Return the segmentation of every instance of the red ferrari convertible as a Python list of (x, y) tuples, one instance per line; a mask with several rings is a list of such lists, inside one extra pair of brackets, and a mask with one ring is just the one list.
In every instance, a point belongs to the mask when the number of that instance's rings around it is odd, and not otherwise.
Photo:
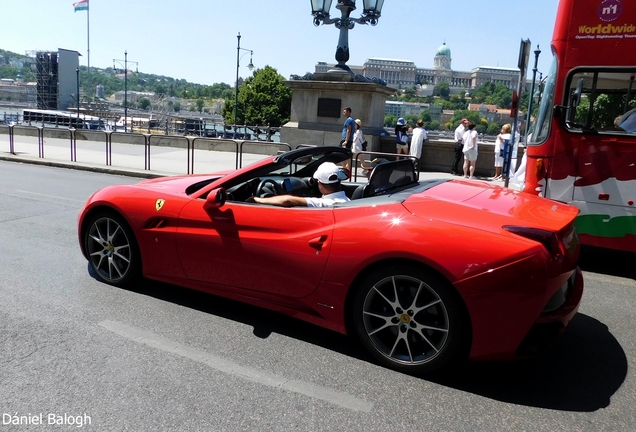
[(578, 211), (575, 207), (482, 182), (459, 179), (420, 181), (409, 159), (376, 165), (366, 182), (342, 182), (342, 187), (352, 200), (329, 208), (284, 207), (254, 203), (251, 197), (284, 194), (308, 197), (320, 196), (312, 173), (325, 161), (339, 163), (351, 157), (350, 150), (338, 147), (313, 147), (289, 151), (233, 172), (160, 178), (129, 185), (107, 187), (92, 195), (79, 215), (78, 233), (82, 251), (101, 280), (114, 286), (127, 286), (141, 276), (203, 291), (264, 307), (343, 333), (354, 334), (380, 363), (406, 373), (425, 373), (462, 359), (508, 359), (538, 354), (560, 335), (577, 311), (584, 287), (578, 264), (579, 244), (573, 221)]

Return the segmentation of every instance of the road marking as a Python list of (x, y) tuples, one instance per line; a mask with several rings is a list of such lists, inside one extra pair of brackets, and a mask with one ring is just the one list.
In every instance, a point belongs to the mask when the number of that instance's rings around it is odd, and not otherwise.
[(81, 200), (70, 198), (52, 195), (45, 194), (34, 192), (22, 190), (16, 190), (16, 192), (21, 192), (19, 193), (34, 195), (43, 197), (50, 198), (57, 200), (62, 200), (76, 202), (84, 203), (85, 201), (86, 200)]
[(256, 383), (283, 390), (300, 394), (331, 403), (353, 411), (371, 412), (373, 403), (325, 387), (302, 381), (292, 380), (276, 375), (236, 364), (225, 359), (197, 349), (183, 345), (150, 332), (113, 321), (106, 320), (99, 323), (100, 326), (121, 336), (138, 343), (199, 362), (219, 371)]

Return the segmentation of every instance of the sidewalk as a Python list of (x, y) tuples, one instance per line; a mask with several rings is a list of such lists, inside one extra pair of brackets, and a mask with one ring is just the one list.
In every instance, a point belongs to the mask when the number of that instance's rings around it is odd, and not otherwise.
[[(186, 148), (152, 146), (150, 150), (150, 170), (145, 170), (145, 146), (134, 144), (113, 143), (111, 149), (111, 165), (106, 165), (106, 151), (104, 142), (76, 140), (75, 162), (71, 160), (71, 149), (70, 140), (47, 138), (44, 144), (44, 158), (39, 158), (38, 138), (15, 135), (14, 154), (10, 153), (9, 135), (0, 134), (0, 160), (37, 164), (146, 178), (188, 174), (188, 153)], [(237, 156), (235, 152), (194, 150), (193, 173), (198, 174), (222, 170), (235, 169), (237, 164)], [(242, 167), (267, 157), (262, 154), (242, 153)]]
[[(0, 134), (0, 160), (35, 164), (113, 174), (145, 178), (188, 174), (188, 154), (185, 148), (151, 146), (150, 170), (144, 169), (145, 160), (144, 145), (116, 143), (112, 143), (111, 164), (106, 166), (105, 142), (77, 140), (76, 144), (75, 161), (71, 161), (71, 151), (70, 140), (47, 138), (44, 144), (44, 158), (39, 158), (38, 138), (16, 135), (14, 142), (14, 154), (10, 153), (9, 135)], [(237, 155), (233, 152), (202, 150), (194, 150), (194, 164), (192, 173), (196, 174), (235, 169), (237, 165)], [(461, 178), (448, 173), (434, 172), (420, 172), (420, 179), (451, 178)], [(267, 157), (262, 154), (242, 153), (242, 167)], [(367, 181), (360, 169), (356, 181)], [(492, 183), (503, 185), (503, 181), (491, 181)], [(490, 181), (485, 178), (475, 179)]]

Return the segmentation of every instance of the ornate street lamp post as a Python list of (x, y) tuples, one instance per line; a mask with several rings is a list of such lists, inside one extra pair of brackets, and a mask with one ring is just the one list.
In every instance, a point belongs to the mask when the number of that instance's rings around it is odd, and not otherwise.
[(324, 24), (334, 24), (340, 31), (338, 44), (335, 57), (337, 61), (336, 68), (344, 71), (351, 72), (350, 68), (345, 64), (349, 59), (348, 31), (354, 28), (355, 23), (376, 25), (380, 17), (384, 0), (363, 0), (363, 12), (360, 18), (350, 18), (350, 13), (356, 9), (355, 0), (339, 0), (336, 6), (341, 12), (341, 18), (331, 18), (329, 13), (333, 0), (311, 0), (313, 20), (315, 27)]
[(248, 51), (250, 53), (250, 62), (247, 67), (251, 72), (254, 68), (254, 64), (253, 66), (252, 59), (253, 51), (248, 49), (240, 48), (240, 42), (241, 36), (238, 32), (237, 39), (237, 62), (236, 71), (235, 94), (234, 121), (234, 133), (236, 134), (237, 129), (236, 124), (237, 124), (238, 106), (238, 95), (239, 77), (240, 57), (241, 59), (240, 52), (241, 50), (246, 51), (243, 55), (246, 55)]

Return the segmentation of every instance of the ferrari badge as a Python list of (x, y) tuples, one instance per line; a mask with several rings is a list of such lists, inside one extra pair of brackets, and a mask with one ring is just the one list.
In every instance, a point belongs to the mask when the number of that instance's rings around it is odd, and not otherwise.
[(157, 199), (156, 202), (156, 210), (159, 211), (161, 210), (165, 202), (165, 200), (163, 199)]

